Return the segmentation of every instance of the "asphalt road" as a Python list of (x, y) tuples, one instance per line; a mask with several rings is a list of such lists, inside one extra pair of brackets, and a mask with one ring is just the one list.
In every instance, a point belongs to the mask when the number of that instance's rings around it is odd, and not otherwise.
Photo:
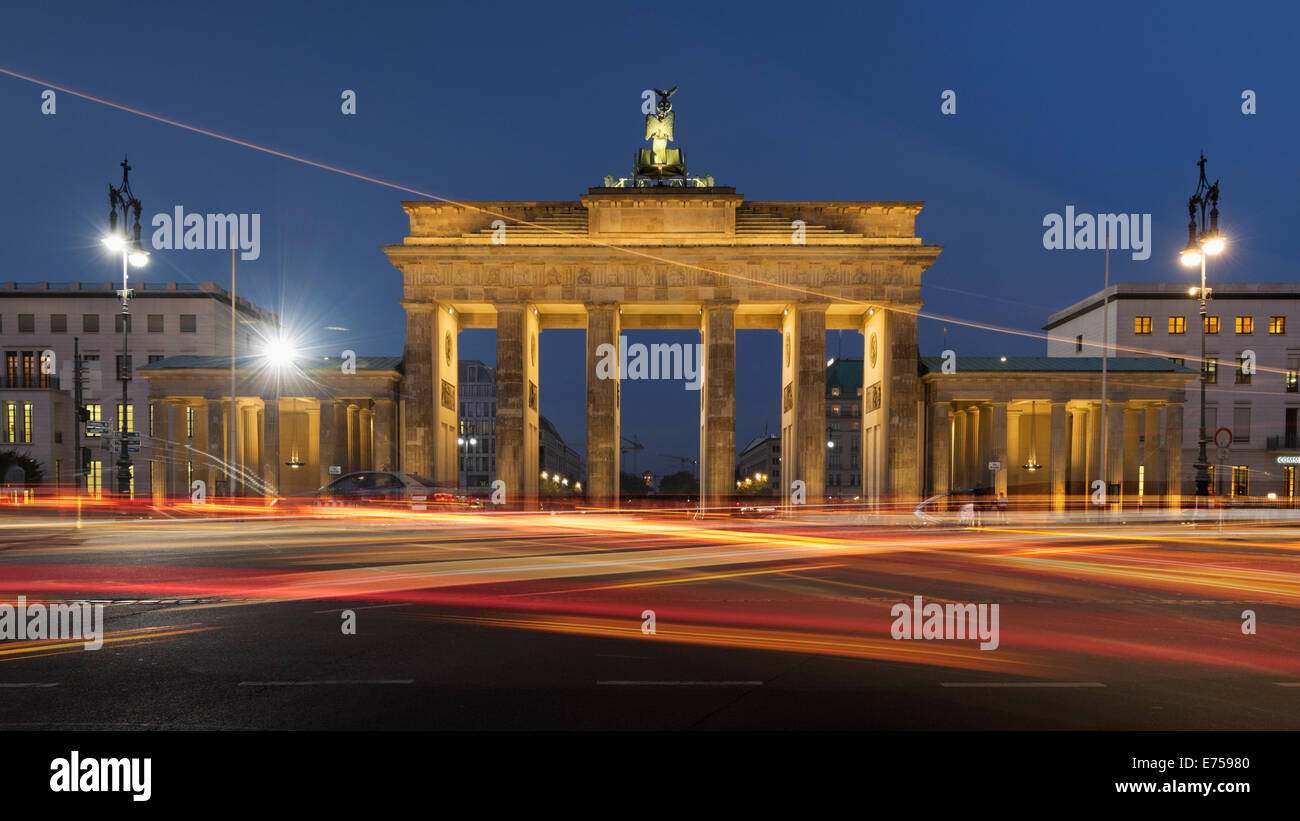
[[(1287, 525), (1005, 526), (980, 530), (877, 527), (855, 516), (817, 521), (704, 522), (642, 516), (476, 516), (103, 520), (77, 527), (66, 518), (8, 518), (0, 522), (0, 602), (92, 600), (104, 603), (105, 646), (90, 652), (71, 640), (0, 641), (0, 729), (1300, 729), (1300, 574), (1295, 566), (1299, 529)], [(925, 602), (997, 603), (1000, 611), (998, 648), (981, 650), (977, 640), (895, 640), (891, 608), (920, 594)], [(1246, 609), (1255, 613), (1256, 633), (1241, 630)], [(345, 609), (355, 616), (355, 634), (344, 633)]]

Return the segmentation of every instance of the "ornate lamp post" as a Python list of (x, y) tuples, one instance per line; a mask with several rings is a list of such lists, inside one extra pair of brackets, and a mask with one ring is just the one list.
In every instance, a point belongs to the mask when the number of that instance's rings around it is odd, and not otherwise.
[[(1190, 296), (1199, 298), (1201, 325), (1201, 355), (1200, 406), (1198, 454), (1196, 465), (1196, 496), (1207, 497), (1210, 491), (1210, 477), (1207, 453), (1206, 408), (1205, 388), (1208, 372), (1206, 365), (1207, 302), (1213, 291), (1206, 286), (1206, 257), (1218, 255), (1225, 249), (1226, 241), (1218, 231), (1218, 215), (1219, 181), (1209, 184), (1205, 172), (1206, 159), (1202, 154), (1198, 163), (1200, 176), (1196, 190), (1188, 202), (1189, 220), (1189, 240), (1180, 257), (1182, 264), (1188, 267), (1200, 266), (1201, 283), (1199, 288), (1194, 286), (1188, 290)], [(1209, 222), (1205, 221), (1207, 208), (1209, 208)]]
[[(126, 157), (120, 164), (123, 169), (122, 184), (118, 187), (110, 186), (110, 230), (102, 241), (112, 251), (120, 251), (122, 256), (122, 288), (119, 292), (123, 327), (123, 352), (121, 364), (118, 369), (118, 378), (122, 384), (122, 402), (118, 421), (120, 450), (117, 465), (117, 491), (125, 497), (130, 493), (132, 469), (127, 432), (127, 418), (130, 401), (128, 390), (132, 372), (129, 350), (129, 332), (130, 326), (129, 303), (132, 293), (128, 283), (128, 266), (143, 267), (148, 263), (149, 254), (141, 243), (140, 217), (142, 206), (130, 189), (129, 178), (130, 167)], [(133, 226), (130, 238), (126, 232), (126, 226), (133, 213)], [(119, 209), (121, 213), (121, 227), (119, 228)]]

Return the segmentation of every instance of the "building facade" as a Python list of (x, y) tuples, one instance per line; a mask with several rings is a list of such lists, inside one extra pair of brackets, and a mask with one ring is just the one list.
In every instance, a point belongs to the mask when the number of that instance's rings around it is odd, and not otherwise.
[[(1207, 451), (1216, 496), (1291, 499), (1296, 497), (1296, 467), (1300, 465), (1300, 442), (1297, 438), (1297, 418), (1300, 414), (1300, 338), (1292, 317), (1300, 322), (1300, 285), (1292, 283), (1226, 283), (1215, 285), (1207, 307), (1205, 361), (1201, 363), (1201, 325), (1198, 301), (1184, 284), (1123, 283), (1094, 294), (1052, 315), (1044, 327), (1049, 333), (1048, 356), (1062, 359), (1106, 356), (1156, 355), (1202, 370), (1206, 385), (1206, 432), (1211, 441)], [(1181, 442), (1182, 464), (1181, 482), (1185, 493), (1193, 493), (1199, 436), (1199, 387), (1194, 386)]]
[(1104, 407), (1100, 358), (1020, 357), (963, 357), (947, 370), (940, 356), (921, 359), (922, 381), (927, 401), (927, 493), (935, 495), (985, 489), (1009, 498), (1039, 501), (1044, 508), (1061, 511), (1072, 505), (1090, 505), (1104, 476), (1105, 502), (1111, 506), (1179, 505), (1182, 501), (1183, 451), (1168, 444), (1183, 442), (1185, 426), (1184, 404), (1189, 386), (1195, 384), (1196, 371), (1161, 358), (1116, 357), (1109, 360)]
[[(176, 355), (204, 356), (230, 351), (232, 316), (229, 293), (213, 283), (137, 283), (127, 323), (123, 321), (117, 283), (5, 283), (0, 286), (0, 347), (5, 359), (0, 385), (0, 415), (4, 416), (1, 447), (13, 448), (38, 460), (45, 467), (45, 481), (69, 490), (79, 486), (94, 492), (115, 487), (117, 454), (104, 449), (103, 437), (83, 436), (80, 444), (91, 449), (90, 469), (82, 477), (77, 456), (79, 431), (74, 400), (74, 339), (83, 360), (83, 403), (93, 420), (140, 434), (140, 452), (133, 454), (133, 493), (153, 494), (158, 460), (150, 428), (148, 383), (138, 375), (142, 366)], [(234, 307), (239, 323), (237, 343), (245, 348), (277, 323), (274, 315), (241, 298)], [(128, 330), (130, 365), (129, 402), (122, 408), (121, 381), (123, 326)]]
[(143, 366), (139, 371), (148, 383), (152, 449), (149, 463), (155, 476), (154, 499), (191, 495), (195, 480), (204, 481), (208, 495), (285, 496), (309, 494), (341, 475), (357, 471), (398, 469), (400, 359), (396, 357), (358, 357), (351, 363), (336, 357), (304, 357), (278, 364), (263, 356), (238, 357), (235, 362), (237, 396), (232, 404), (230, 393), (231, 359), (227, 356), (176, 356)]

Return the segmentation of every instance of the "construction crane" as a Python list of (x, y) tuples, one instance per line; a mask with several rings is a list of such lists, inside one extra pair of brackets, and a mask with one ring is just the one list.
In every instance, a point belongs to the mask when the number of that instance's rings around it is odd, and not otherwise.
[(639, 469), (637, 452), (646, 449), (643, 444), (639, 442), (634, 434), (632, 437), (621, 437), (624, 444), (621, 447), (621, 453), (625, 454), (629, 452), (633, 453), (634, 466), (633, 475), (639, 475)]
[(692, 476), (695, 476), (695, 467), (698, 466), (698, 458), (685, 457), (671, 454), (661, 453), (661, 456), (666, 458), (675, 460), (684, 465), (687, 465), (691, 467)]

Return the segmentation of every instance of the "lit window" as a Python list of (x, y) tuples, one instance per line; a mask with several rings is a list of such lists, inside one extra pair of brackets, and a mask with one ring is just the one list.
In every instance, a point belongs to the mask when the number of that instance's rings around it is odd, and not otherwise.
[(1269, 334), (1285, 334), (1286, 317), (1282, 316), (1271, 316), (1269, 320)]
[[(102, 410), (100, 404), (86, 404), (86, 408), (88, 412), (88, 421), (93, 421), (97, 422), (102, 421)], [(87, 437), (98, 437), (100, 434), (91, 433), (87, 432)]]
[(1232, 483), (1231, 492), (1232, 496), (1249, 496), (1249, 467), (1239, 465), (1232, 467)]
[(1205, 316), (1203, 322), (1204, 332), (1207, 334), (1218, 334), (1220, 331), (1220, 318), (1216, 316)]
[(134, 432), (133, 405), (123, 405), (119, 403), (117, 406), (117, 430), (122, 432), (124, 423), (125, 425), (124, 431), (128, 432)]
[(1253, 317), (1249, 316), (1237, 316), (1235, 319), (1235, 333), (1244, 335), (1253, 334)]
[(1152, 317), (1148, 316), (1134, 316), (1134, 333), (1139, 335), (1152, 333)]
[(1183, 316), (1170, 316), (1168, 319), (1168, 333), (1172, 335), (1178, 335), (1185, 334), (1186, 330), (1186, 318)]
[(186, 407), (186, 434), (187, 438), (194, 438), (194, 429), (195, 417), (194, 408), (190, 407)]
[(23, 402), (23, 441), (30, 444), (33, 440), (33, 402)]
[(90, 464), (90, 469), (87, 475), (87, 488), (88, 492), (94, 495), (99, 495), (102, 491), (102, 461), (92, 461)]

